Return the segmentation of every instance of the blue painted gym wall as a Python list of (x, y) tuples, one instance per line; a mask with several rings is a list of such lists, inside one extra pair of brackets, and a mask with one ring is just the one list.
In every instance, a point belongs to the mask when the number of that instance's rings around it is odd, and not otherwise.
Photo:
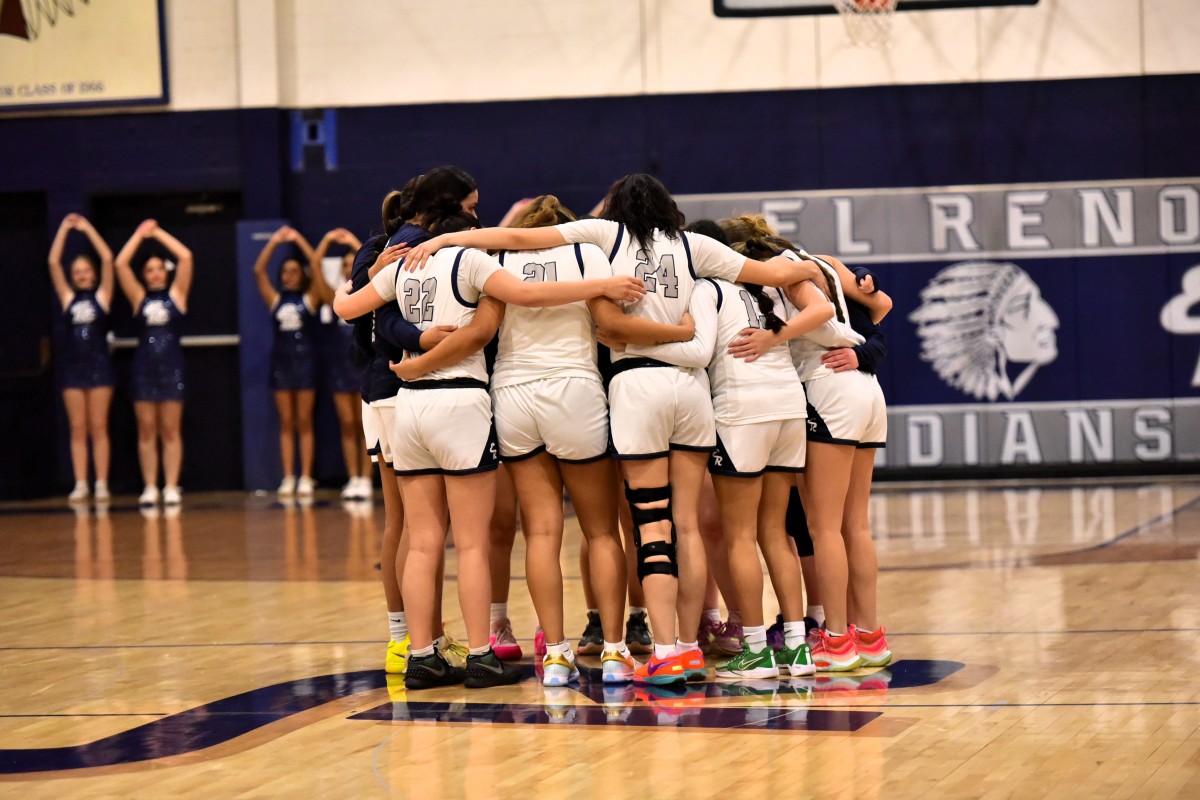
[[(111, 209), (115, 196), (234, 194), (243, 219), (286, 218), (314, 241), (329, 227), (346, 226), (362, 235), (377, 224), (379, 199), (412, 174), (441, 163), (459, 163), (478, 177), (483, 221), (495, 222), (516, 198), (552, 191), (580, 211), (591, 207), (613, 179), (631, 171), (652, 171), (677, 193), (905, 186), (1182, 176), (1197, 172), (1199, 74), (1096, 79), (583, 99), (340, 109), (337, 113), (339, 169), (326, 172), (316, 158), (296, 173), (289, 163), (289, 111), (235, 110), (6, 119), (0, 122), (0, 198), (31, 192), (44, 198), (46, 218), (38, 251), (44, 253), (61, 216), (71, 211), (93, 212), (98, 197)], [(0, 462), (0, 498), (61, 492), (69, 483), (65, 424), (23, 426), (30, 408), (58, 402), (50, 362), (23, 372), (7, 365), (40, 350), (54, 310), (44, 260), (3, 261), (5, 318), (34, 302), (45, 309), (44, 323), (24, 326), (6, 341), (4, 390), (0, 397), (0, 430), (22, 446), (4, 448)], [(241, 430), (237, 390), (210, 391), (238, 380), (235, 350), (189, 351), (189, 392), (185, 418), (185, 488), (241, 488), (241, 435), (263, 436), (264, 446), (275, 446), (271, 432)], [(234, 261), (198, 264), (189, 333), (236, 333)], [(119, 387), (114, 399), (114, 481), (120, 491), (136, 489), (136, 457), (127, 392)], [(341, 468), (331, 415), (323, 415), (318, 476), (334, 482)], [(122, 225), (100, 230), (117, 249), (133, 227)]]

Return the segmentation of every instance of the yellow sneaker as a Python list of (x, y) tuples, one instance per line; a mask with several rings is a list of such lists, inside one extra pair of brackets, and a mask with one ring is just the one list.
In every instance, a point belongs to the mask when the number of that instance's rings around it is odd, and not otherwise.
[(410, 643), (410, 639), (407, 634), (401, 642), (389, 641), (386, 651), (385, 662), (385, 672), (391, 674), (402, 674), (406, 672)]
[(469, 650), (466, 646), (458, 642), (447, 632), (443, 631), (442, 639), (438, 650), (446, 661), (452, 666), (462, 668), (466, 667)]

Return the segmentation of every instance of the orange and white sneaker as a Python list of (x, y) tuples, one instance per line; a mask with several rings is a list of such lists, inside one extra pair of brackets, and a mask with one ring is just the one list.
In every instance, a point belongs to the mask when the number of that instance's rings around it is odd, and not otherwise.
[(684, 656), (678, 653), (674, 653), (661, 659), (652, 654), (647, 662), (638, 666), (634, 673), (633, 680), (635, 684), (664, 685), (687, 682), (687, 673)]
[(849, 631), (852, 635), (863, 666), (876, 667), (881, 667), (890, 663), (892, 659), (892, 653), (889, 648), (885, 637), (886, 629), (882, 624), (877, 631), (869, 632), (863, 631), (850, 624)]
[(853, 631), (848, 631), (840, 636), (831, 636), (825, 629), (817, 629), (812, 635), (810, 642), (813, 659), (817, 672), (838, 672), (854, 670), (861, 665), (861, 659), (855, 645)]

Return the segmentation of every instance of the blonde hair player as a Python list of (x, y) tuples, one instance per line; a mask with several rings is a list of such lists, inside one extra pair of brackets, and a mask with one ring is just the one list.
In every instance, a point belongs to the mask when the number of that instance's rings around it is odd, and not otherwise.
[[(817, 671), (849, 671), (863, 664), (880, 666), (891, 660), (883, 628), (877, 624), (876, 590), (878, 567), (867, 515), (875, 450), (886, 443), (886, 406), (875, 376), (855, 370), (834, 371), (820, 360), (828, 347), (841, 345), (791, 335), (794, 331), (786, 329), (778, 333), (754, 330), (731, 345), (734, 356), (759, 357), (781, 341), (789, 341), (794, 364), (804, 384), (808, 405), (808, 471), (799, 481), (815, 551), (817, 578), (826, 615), (826, 629), (816, 629), (811, 641)], [(720, 223), (732, 242), (752, 243), (793, 259), (812, 258), (821, 268), (821, 279), (839, 322), (848, 323), (847, 296), (864, 305), (876, 323), (891, 309), (891, 299), (871, 286), (860, 287), (852, 273), (837, 259), (827, 256), (810, 256), (777, 235), (761, 216), (744, 216)]]
[[(698, 524), (698, 500), (708, 455), (716, 440), (707, 378), (701, 372), (654, 359), (615, 356), (609, 394), (613, 443), (622, 468), (636, 533), (639, 575), (645, 591), (655, 642), (652, 657), (635, 672), (635, 683), (672, 684), (707, 675), (704, 659), (695, 641), (703, 605), (705, 566)], [(704, 276), (781, 286), (814, 276), (816, 271), (782, 258), (765, 263), (747, 259), (708, 237), (682, 232), (684, 217), (662, 183), (648, 174), (633, 174), (614, 182), (604, 202), (600, 219), (585, 220), (544, 228), (471, 230), (436, 237), (410, 251), (404, 269), (418, 269), (431, 255), (450, 245), (527, 250), (590, 242), (608, 255), (614, 274), (635, 278), (642, 283), (647, 296), (628, 313), (657, 322), (678, 325), (686, 312), (696, 277)], [(680, 620), (678, 630), (692, 641), (676, 639), (676, 611)]]
[[(534, 283), (517, 280), (495, 259), (476, 249), (448, 249), (412, 272), (399, 271), (399, 261), (381, 270), (369, 285), (349, 296), (344, 285), (335, 296), (334, 310), (344, 318), (355, 318), (388, 302), (396, 302), (407, 320), (422, 330), (435, 325), (458, 326), (440, 344), (421, 356), (406, 355), (395, 371), (405, 382), (397, 395), (395, 415), (390, 431), (395, 471), (400, 477), (410, 544), (402, 585), (412, 644), (404, 683), (411, 690), (463, 682), (469, 689), (500, 685), (519, 681), (520, 669), (500, 661), (489, 644), (489, 609), (491, 598), (488, 537), (495, 496), (495, 471), (499, 463), (482, 347), (497, 333), (505, 303), (537, 307), (572, 303), (603, 295), (630, 302), (645, 294), (642, 285), (633, 279), (612, 277), (574, 282)], [(453, 530), (459, 570), (459, 597), (470, 646), (465, 673), (450, 666), (435, 649), (430, 625), (436, 578), (447, 531), (447, 516)], [(478, 222), (456, 206), (452, 209), (432, 209), (431, 232), (467, 228)]]
[[(574, 655), (565, 637), (563, 615), (563, 582), (560, 559), (563, 530), (563, 487), (567, 488), (589, 548), (589, 573), (605, 637), (601, 657), (603, 683), (629, 683), (636, 666), (622, 635), (626, 571), (617, 522), (617, 474), (609, 452), (608, 404), (597, 363), (593, 320), (606, 337), (649, 344), (692, 339), (692, 325), (671, 325), (629, 316), (607, 298), (594, 298), (587, 302), (540, 309), (507, 308), (499, 332), (499, 346), (491, 383), (499, 450), (516, 486), (526, 540), (526, 571), (531, 597), (546, 639), (547, 651), (542, 660), (543, 684), (559, 687), (579, 678)], [(604, 252), (590, 244), (565, 244), (542, 250), (498, 253), (498, 260), (512, 276), (531, 283), (570, 282), (611, 277), (613, 270)], [(573, 221), (575, 217), (552, 195), (539, 196), (512, 224), (517, 228), (536, 228)]]

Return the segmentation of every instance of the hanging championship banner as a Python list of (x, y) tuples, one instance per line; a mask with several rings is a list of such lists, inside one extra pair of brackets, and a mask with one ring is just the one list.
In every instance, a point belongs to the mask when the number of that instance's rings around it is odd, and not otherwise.
[(761, 212), (781, 234), (814, 253), (835, 255), (851, 266), (871, 266), (895, 305), (883, 325), (889, 352), (879, 376), (890, 406), (888, 448), (877, 461), (881, 466), (922, 468), (1143, 463), (1200, 461), (1200, 178), (1154, 180), (681, 196), (678, 204), (690, 220)]
[(168, 98), (164, 26), (161, 0), (0, 0), (0, 111), (9, 111), (104, 105), (166, 104)]

